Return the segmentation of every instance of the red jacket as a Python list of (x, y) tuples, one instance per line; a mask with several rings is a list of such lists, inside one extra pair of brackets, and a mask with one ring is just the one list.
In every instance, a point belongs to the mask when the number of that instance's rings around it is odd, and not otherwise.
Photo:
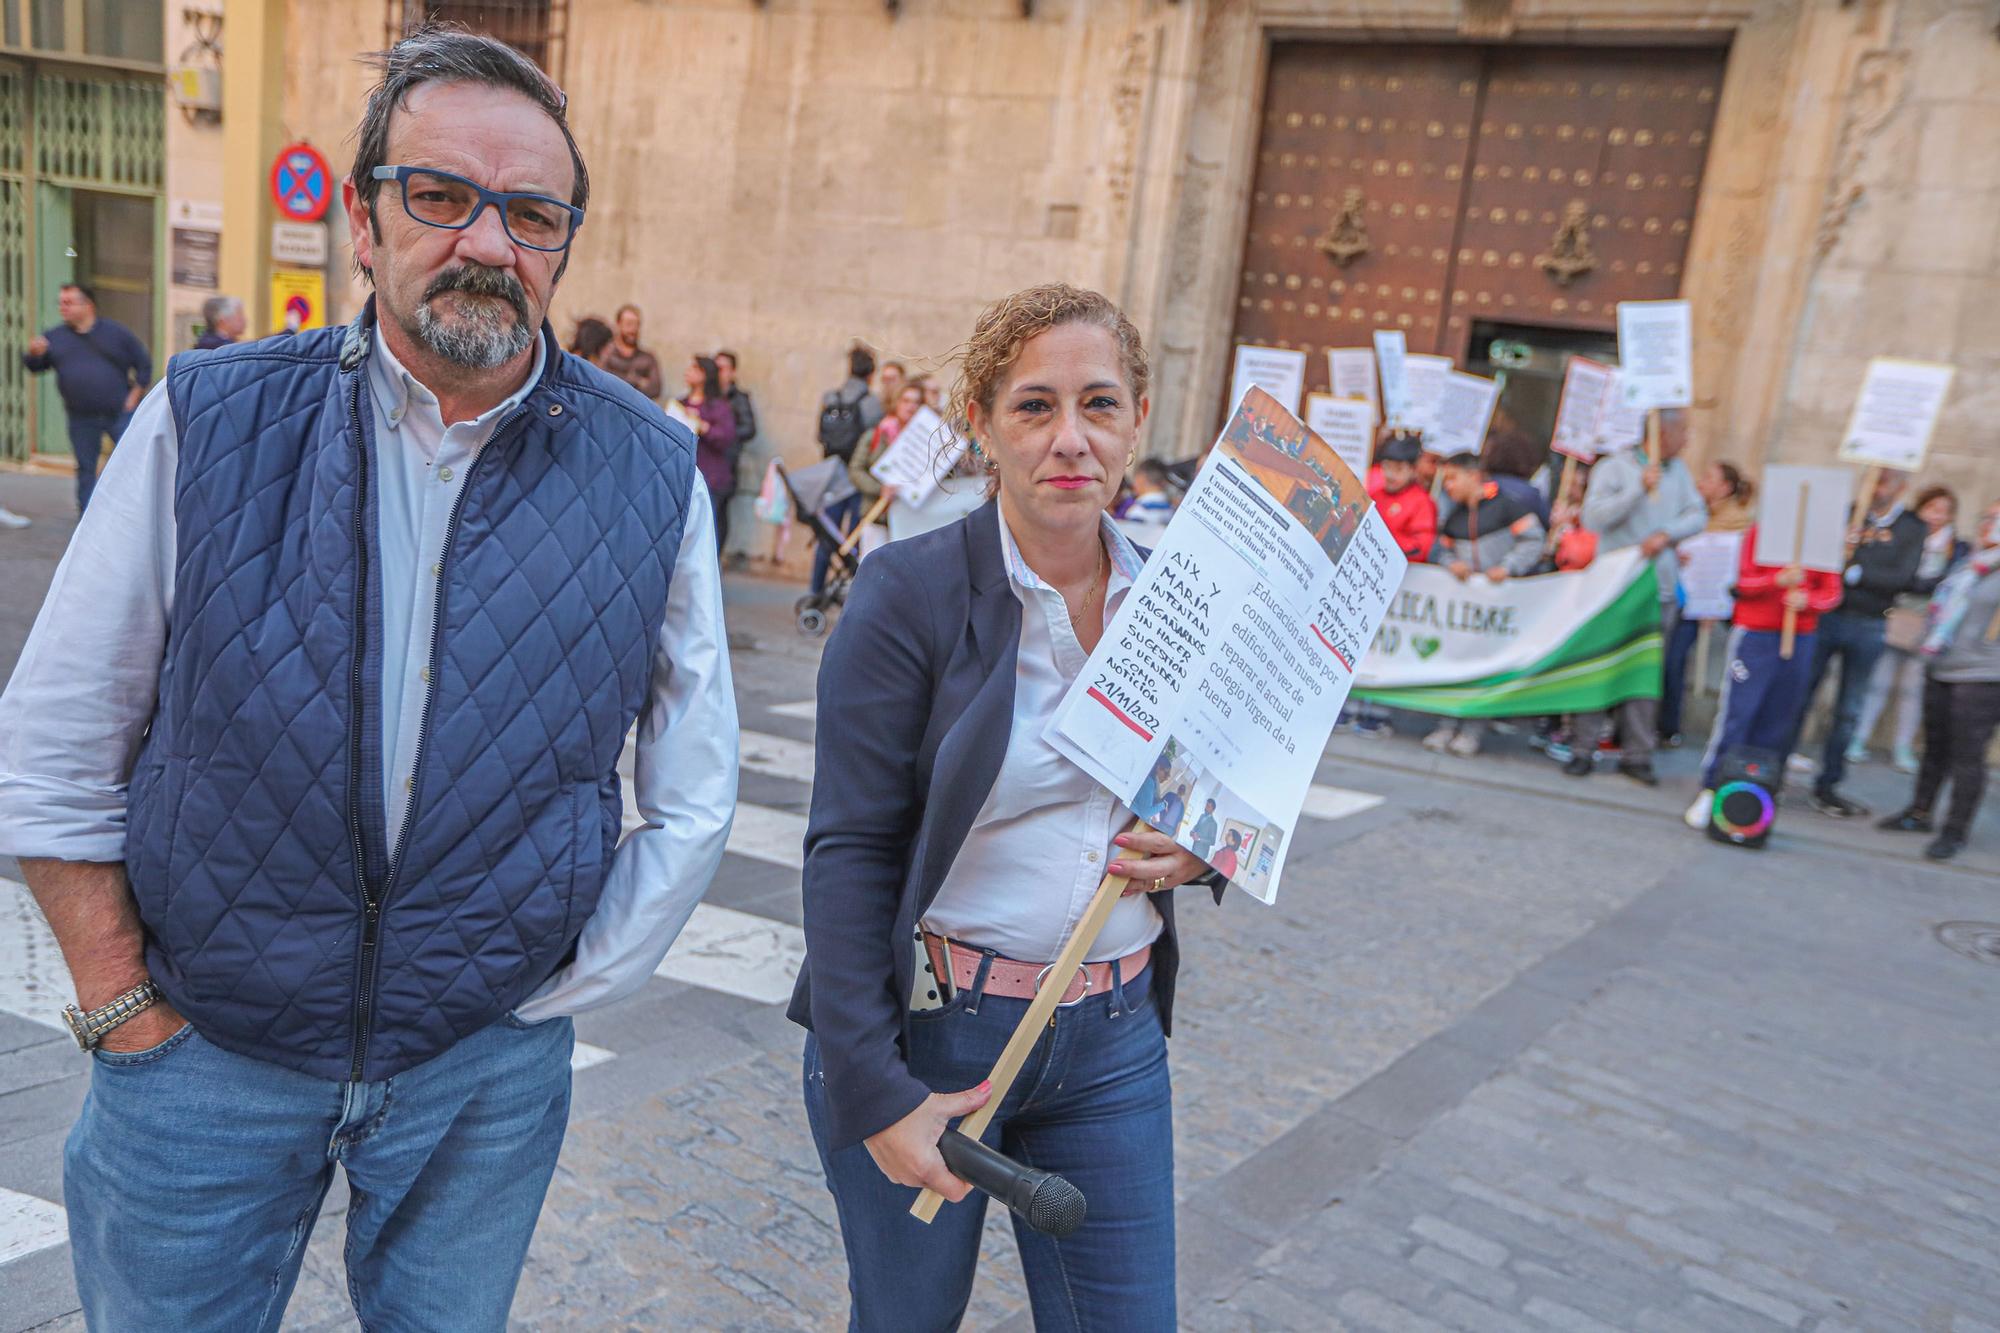
[[(1756, 528), (1753, 524), (1744, 534), (1739, 562), (1733, 624), (1748, 630), (1774, 632), (1782, 630), (1784, 615), (1783, 590), (1775, 580), (1783, 567), (1755, 563)], [(1797, 613), (1795, 632), (1802, 635), (1815, 632), (1819, 615), (1834, 609), (1841, 603), (1844, 590), (1841, 577), (1834, 573), (1806, 570), (1802, 586), (1807, 593), (1808, 608)]]
[(1437, 509), (1431, 495), (1414, 482), (1399, 491), (1388, 491), (1380, 466), (1370, 467), (1366, 482), (1366, 489), (1388, 527), (1394, 541), (1413, 564), (1426, 562), (1435, 543), (1437, 530)]

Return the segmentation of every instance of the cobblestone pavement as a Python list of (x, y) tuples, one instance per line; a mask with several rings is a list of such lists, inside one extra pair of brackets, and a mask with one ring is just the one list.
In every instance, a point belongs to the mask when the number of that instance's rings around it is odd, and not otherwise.
[[(1279, 905), (1192, 906), (1175, 1058), (1183, 1326), (1194, 1329), (1991, 1329), (2000, 1281), (2000, 1040), (1993, 1025), (2000, 971), (1938, 941), (1944, 922), (2000, 920), (2000, 820), (1989, 810), (1966, 863), (1935, 869), (1890, 837), (1788, 809), (1769, 852), (1733, 853), (1680, 828), (1694, 759), (1665, 755), (1668, 786), (1650, 792), (1609, 774), (1577, 784), (1506, 736), (1478, 761), (1433, 758), (1405, 737), (1381, 743), (1337, 737), (1320, 781), (1382, 799), (1368, 810), (1303, 825)], [(831, 1330), (845, 1325), (839, 1236), (798, 1103), (799, 1036), (774, 1003), (800, 913), (795, 830), (806, 809), (814, 648), (789, 630), (790, 586), (739, 578), (729, 589), (745, 740), (744, 819), (691, 936), (640, 996), (580, 1018), (574, 1118), (513, 1313), (522, 1329)], [(80, 1328), (61, 1230), (60, 1148), (88, 1067), (49, 1024), (62, 980), (22, 893), (0, 884), (0, 1329)], [(6, 476), (7, 503), (49, 521), (25, 534), (0, 597), (0, 662), (11, 664), (60, 545), (61, 483)], [(353, 1329), (339, 1257), (345, 1195), (337, 1186), (315, 1234), (287, 1329)], [(993, 1218), (967, 1329), (1028, 1329), (1010, 1232)], [(1854, 782), (1862, 798), (1886, 806), (1904, 781), (1871, 765)]]

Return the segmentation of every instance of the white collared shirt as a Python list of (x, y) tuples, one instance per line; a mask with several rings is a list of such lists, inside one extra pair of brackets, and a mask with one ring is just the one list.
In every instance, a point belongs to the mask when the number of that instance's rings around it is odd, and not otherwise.
[[(129, 777), (153, 711), (174, 591), (178, 441), (164, 380), (138, 406), (70, 544), (0, 704), (0, 850), (19, 857), (114, 863), (123, 861)], [(734, 810), (737, 781), (737, 726), (712, 517), (706, 486), (694, 476), (638, 738), (633, 799), (645, 823), (621, 843), (572, 962), (518, 1011), (530, 1022), (610, 1002), (641, 987), (684, 925), (720, 864)], [(385, 804), (392, 847), (405, 817), (430, 660), (437, 574), (453, 502), (478, 451), (541, 378), (544, 354), (538, 337), (533, 368), (520, 391), (476, 420), (445, 427), (436, 398), (395, 361), (377, 331), (369, 365), (384, 625), (382, 696)]]
[[(1003, 559), (1012, 590), (1023, 605), (1012, 727), (1000, 772), (923, 921), (928, 930), (1024, 962), (1053, 960), (1081, 918), (1118, 849), (1111, 841), (1131, 823), (1134, 814), (1111, 793), (1045, 741), (1045, 727), (1088, 658), (1074, 631), (1062, 595), (1028, 568), (1001, 511), (998, 527)], [(1141, 894), (1120, 899), (1086, 961), (1123, 958), (1154, 941), (1164, 924), (1149, 896)], [(1101, 518), (1101, 534), (1111, 562), (1101, 613), (1107, 626), (1141, 569), (1141, 558), (1108, 515)]]

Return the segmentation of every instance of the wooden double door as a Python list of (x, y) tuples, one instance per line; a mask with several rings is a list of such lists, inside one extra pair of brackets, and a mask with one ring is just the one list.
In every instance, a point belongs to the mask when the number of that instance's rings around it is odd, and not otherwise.
[(1401, 329), (1411, 351), (1440, 353), (1476, 367), (1486, 360), (1475, 339), (1545, 330), (1556, 340), (1614, 330), (1617, 302), (1677, 296), (1727, 54), (1722, 48), (1640, 49), (1299, 44), (1278, 44), (1270, 64), (1235, 320), (1234, 342), (1305, 350), (1308, 392), (1327, 389), (1324, 348), (1367, 345), (1375, 329)]

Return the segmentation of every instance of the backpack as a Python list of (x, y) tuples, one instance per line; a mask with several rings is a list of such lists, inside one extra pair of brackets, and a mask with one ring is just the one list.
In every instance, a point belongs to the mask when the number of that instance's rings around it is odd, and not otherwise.
[(847, 460), (851, 457), (864, 432), (861, 403), (866, 394), (865, 386), (862, 395), (852, 399), (844, 397), (844, 388), (830, 391), (823, 397), (819, 416), (818, 439), (826, 456)]

